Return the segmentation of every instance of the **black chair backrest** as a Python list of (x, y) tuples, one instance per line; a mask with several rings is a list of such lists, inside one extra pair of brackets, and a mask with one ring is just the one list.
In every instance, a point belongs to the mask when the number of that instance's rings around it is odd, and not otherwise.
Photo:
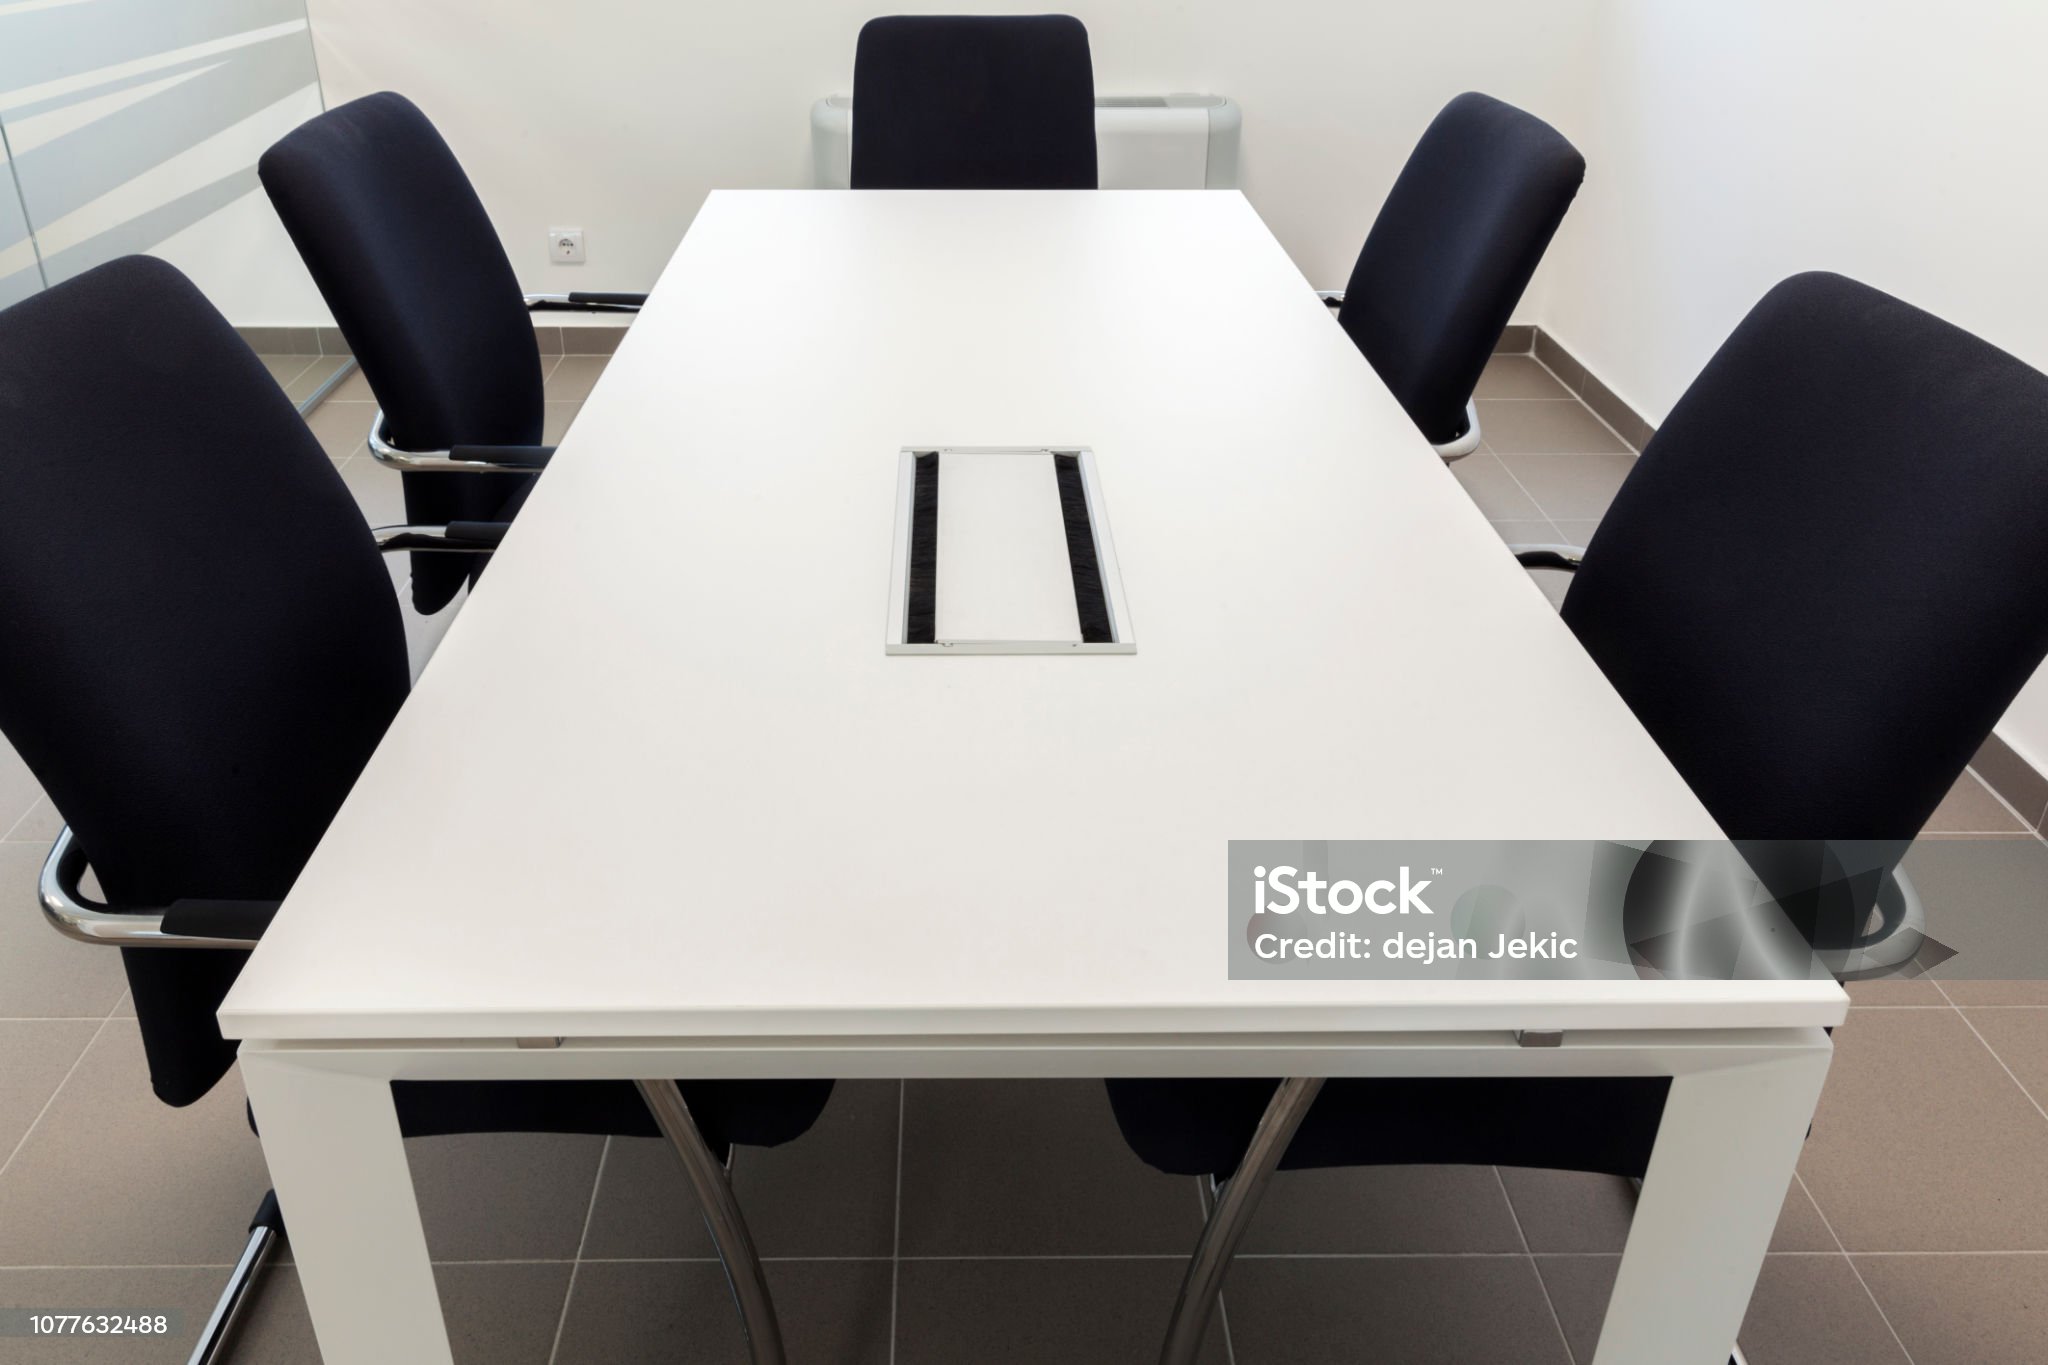
[(1098, 186), (1092, 66), (1086, 28), (1070, 15), (1035, 16), (903, 16), (872, 19), (860, 30), (855, 61), (851, 182), (854, 189), (1092, 189)]
[[(286, 893), (408, 690), (405, 640), (389, 577), (350, 494), (289, 400), (235, 332), (173, 266), (132, 256), (100, 267), (0, 312), (0, 725), (86, 850), (105, 893), (115, 904), (160, 905), (178, 898), (273, 899)], [(127, 950), (127, 966), (157, 1094), (174, 1105), (199, 1099), (234, 1060), (212, 1017), (245, 954), (228, 951)]]
[(1484, 94), (1465, 93), (1450, 101), (1425, 131), (1386, 199), (1349, 278), (1338, 319), (1428, 439), (1442, 445), (1466, 433), (1465, 409), (1489, 357), (1584, 178), (1584, 159), (1564, 137), (1542, 120)]
[[(530, 315), (497, 233), (456, 158), (424, 113), (399, 94), (384, 92), (353, 100), (304, 123), (265, 152), (258, 164), (262, 183), (385, 414), (389, 440), (404, 449), (444, 449), (454, 444), (532, 445), (540, 442), (544, 416), (542, 371)], [(406, 476), (407, 516), (416, 523), (492, 519), (528, 478), (523, 476), (427, 473)], [(438, 610), (482, 559), (474, 556), (420, 554), (412, 557), (414, 601), (422, 611)]]
[(1912, 839), (2048, 649), (2048, 377), (1976, 337), (1881, 292), (1833, 274), (1812, 273), (1781, 282), (1754, 307), (1696, 379), (1645, 450), (1596, 533), (1563, 605), (1564, 618), (1723, 828), (1736, 840)]

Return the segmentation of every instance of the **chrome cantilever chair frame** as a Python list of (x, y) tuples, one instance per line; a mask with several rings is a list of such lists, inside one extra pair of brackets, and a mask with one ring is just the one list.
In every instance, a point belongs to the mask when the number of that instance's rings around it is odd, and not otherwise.
[[(409, 450), (392, 445), (384, 436), (384, 416), (381, 407), (375, 411), (367, 440), (369, 451), (377, 462), (404, 472), (535, 473), (544, 468), (553, 446), (516, 447), (534, 453), (529, 464), (461, 457), (452, 450)], [(647, 296), (640, 294), (592, 294), (572, 293), (532, 293), (521, 296), (528, 312), (565, 311), (638, 314)]]
[[(87, 898), (79, 888), (89, 861), (66, 824), (56, 836), (39, 876), (38, 899), (46, 919), (60, 933), (84, 943), (125, 948), (254, 949), (257, 939), (185, 935), (164, 930), (165, 907), (124, 911)], [(250, 1226), (247, 1242), (188, 1359), (188, 1365), (218, 1365), (257, 1278), (266, 1265), (284, 1228), (274, 1193), (267, 1191)]]
[[(1465, 408), (1466, 432), (1452, 441), (1441, 444), (1432, 444), (1432, 449), (1447, 463), (1459, 459), (1476, 451), (1482, 439), (1475, 401), (1468, 399)], [(1334, 311), (1345, 302), (1345, 290), (1317, 290), (1317, 298)]]
[[(731, 1187), (728, 1158), (721, 1163), (699, 1129), (676, 1082), (668, 1077), (634, 1082), (654, 1118), (675, 1151), (698, 1199), (739, 1315), (751, 1365), (784, 1365), (785, 1356), (778, 1319), (753, 1240)], [(67, 824), (60, 829), (44, 862), (38, 881), (38, 902), (47, 921), (62, 935), (89, 944), (126, 948), (253, 950), (258, 938), (184, 934), (164, 929), (168, 907), (120, 909), (89, 898), (81, 888), (90, 858)], [(274, 1192), (267, 1192), (250, 1224), (248, 1240), (192, 1350), (186, 1365), (221, 1365), (234, 1329), (259, 1277), (285, 1230)], [(391, 526), (374, 531), (380, 550), (490, 553), (505, 527), (497, 522), (449, 526)]]
[(522, 447), (518, 449), (535, 451), (534, 463), (514, 463), (487, 459), (458, 457), (451, 449), (427, 450), (409, 450), (392, 445), (384, 436), (384, 415), (380, 406), (374, 413), (367, 439), (368, 451), (377, 462), (404, 472), (500, 473), (535, 474), (544, 469), (553, 448), (546, 446)]

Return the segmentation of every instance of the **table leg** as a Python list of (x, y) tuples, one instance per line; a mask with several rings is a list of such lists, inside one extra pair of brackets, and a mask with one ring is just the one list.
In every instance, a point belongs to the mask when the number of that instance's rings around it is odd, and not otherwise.
[(1594, 1365), (1726, 1365), (1751, 1296), (1825, 1078), (1830, 1052), (1824, 1044), (1765, 1060), (1674, 1076), (1594, 1360)]
[(451, 1352), (390, 1088), (386, 1079), (318, 1068), (280, 1052), (243, 1049), (240, 1063), (324, 1365), (452, 1365)]

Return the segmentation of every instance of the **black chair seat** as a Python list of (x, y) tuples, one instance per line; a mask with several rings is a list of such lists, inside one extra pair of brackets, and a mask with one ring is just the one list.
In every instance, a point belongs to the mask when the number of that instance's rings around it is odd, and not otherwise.
[[(1638, 1177), (1645, 1171), (1669, 1086), (1668, 1077), (1539, 1079), (1340, 1079), (1327, 1082), (1281, 1161), (1282, 1169), (1359, 1165), (1474, 1164), (1566, 1169)], [(1272, 1080), (1129, 1079), (1107, 1081), (1109, 1098), (1123, 1136), (1140, 1159), (1169, 1174), (1228, 1177), (1235, 1171), (1278, 1084)]]

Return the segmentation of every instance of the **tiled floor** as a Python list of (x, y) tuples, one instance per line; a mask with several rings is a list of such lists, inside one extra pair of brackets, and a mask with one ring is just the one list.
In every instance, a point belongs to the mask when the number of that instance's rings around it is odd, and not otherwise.
[[(1126, 1152), (1097, 1083), (857, 1083), (843, 1084), (816, 1131), (782, 1150), (740, 1152), (735, 1179), (764, 1251), (794, 1361), (924, 1365), (1118, 1365), (1150, 1359), (1203, 1212), (1200, 1184), (1150, 1172)], [(1862, 984), (1742, 1339), (1755, 1365), (2032, 1365), (2048, 1356), (2048, 993), (2036, 986), (1925, 980)], [(57, 819), (16, 757), (0, 748), (0, 903), (16, 910), (0, 917), (0, 1305), (175, 1309), (194, 1333), (237, 1251), (266, 1175), (233, 1078), (196, 1107), (171, 1112), (150, 1099), (118, 962), (49, 934), (29, 908), (36, 870)], [(1233, 1272), (1205, 1359), (1242, 1365), (1309, 1365), (1354, 1361), (1586, 1365), (1630, 1217), (1624, 1182), (1539, 1172), (1448, 1167), (1281, 1175)], [(720, 1274), (671, 1155), (652, 1140), (507, 1136), (415, 1140), (412, 1159), (459, 1361), (525, 1365), (743, 1359)], [(1532, 357), (1498, 357), (1478, 393), (1486, 446), (1452, 470), (1508, 540), (1584, 541), (1634, 456)], [(1987, 872), (1915, 854), (1922, 890), (2034, 915), (2048, 906), (2048, 848), (1972, 776), (1966, 776), (1930, 829), (2010, 835), (2015, 856)], [(309, 420), (373, 522), (398, 519), (395, 480), (362, 452), (371, 399), (352, 377)], [(278, 1365), (318, 1360), (288, 1256), (263, 1287), (236, 1359)], [(37, 1344), (4, 1339), (0, 1360), (46, 1362), (183, 1359), (163, 1342)], [(550, 436), (564, 430), (603, 369), (601, 357), (548, 358)]]

